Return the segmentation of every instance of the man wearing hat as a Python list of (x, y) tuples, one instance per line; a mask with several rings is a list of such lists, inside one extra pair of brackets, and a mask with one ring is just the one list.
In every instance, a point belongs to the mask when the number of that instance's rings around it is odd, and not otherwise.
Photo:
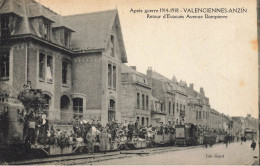
[(132, 121), (131, 120), (128, 126), (128, 136), (127, 134), (128, 138), (127, 139), (131, 141), (132, 141), (133, 134), (135, 129), (135, 127)]
[(36, 142), (39, 143), (40, 142), (39, 137), (39, 132), (41, 124), (42, 119), (41, 118), (41, 117), (43, 113), (41, 110), (35, 118), (36, 126), (35, 125), (36, 138)]
[(28, 136), (29, 140), (28, 140), (30, 144), (35, 144), (35, 133), (36, 135), (35, 130), (35, 118), (34, 111), (35, 110), (31, 109), (29, 110), (28, 121), (29, 125), (28, 123), (29, 130), (28, 131)]

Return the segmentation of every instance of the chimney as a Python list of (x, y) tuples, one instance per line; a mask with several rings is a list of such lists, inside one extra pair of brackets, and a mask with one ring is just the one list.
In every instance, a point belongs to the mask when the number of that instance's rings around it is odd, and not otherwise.
[(131, 66), (129, 67), (136, 71), (136, 66)]
[(204, 90), (202, 86), (200, 89), (200, 93), (204, 95)]
[(148, 67), (147, 72), (147, 77), (152, 77), (152, 71), (153, 73), (152, 68), (153, 67)]
[(191, 82), (189, 86), (190, 88), (191, 89), (193, 90), (194, 88), (194, 84), (192, 83)]

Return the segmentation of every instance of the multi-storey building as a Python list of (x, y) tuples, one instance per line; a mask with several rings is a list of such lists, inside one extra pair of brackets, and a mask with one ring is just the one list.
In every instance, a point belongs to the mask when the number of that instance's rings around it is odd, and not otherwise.
[(209, 101), (208, 97), (205, 96), (203, 88), (200, 88), (200, 92), (195, 91), (194, 89), (194, 85), (192, 84), (191, 83), (189, 87), (186, 86), (185, 88), (187, 95), (188, 93), (188, 98), (189, 122), (194, 123), (205, 129), (208, 129), (209, 127), (209, 122), (210, 108)]
[(215, 131), (219, 131), (221, 128), (221, 114), (217, 111), (215, 109), (211, 109), (210, 113), (209, 122), (209, 128), (214, 131), (215, 129)]
[(232, 117), (232, 120), (234, 124), (233, 127), (233, 129), (235, 136), (239, 137), (244, 136), (244, 132), (246, 128), (246, 123), (244, 118), (242, 117)]
[(248, 115), (244, 118), (245, 120), (245, 128), (253, 129), (254, 131), (258, 131), (258, 123), (257, 119), (252, 117), (251, 114), (246, 114)]
[(0, 7), (1, 33), (0, 58), (1, 56), (0, 80), (13, 87), (19, 91), (24, 85), (29, 83), (33, 89), (41, 89), (44, 95), (47, 104), (44, 111), (48, 113), (49, 119), (55, 119), (67, 121), (74, 117), (82, 117), (86, 119), (99, 119), (104, 124), (108, 121), (116, 119), (120, 121), (121, 116), (120, 109), (121, 69), (122, 63), (127, 63), (127, 58), (124, 45), (119, 18), (117, 10), (104, 11), (100, 12), (68, 16), (64, 17), (56, 13), (36, 2), (32, 0), (5, 0)]
[(151, 121), (151, 115), (150, 117), (151, 109), (151, 103), (150, 103), (152, 99), (151, 88), (149, 84), (148, 83), (146, 75), (136, 71), (136, 67), (133, 66), (129, 67), (125, 65), (122, 65), (122, 82), (121, 89), (122, 87), (120, 99), (121, 101), (121, 110), (122, 122), (127, 123), (130, 121), (136, 122), (134, 121), (138, 120), (141, 126), (146, 126), (150, 125)]
[[(184, 88), (178, 84), (178, 83), (175, 78), (171, 80), (154, 71), (153, 72), (151, 68), (148, 68), (147, 73), (148, 81), (152, 88), (152, 94), (159, 102), (160, 100), (161, 109), (160, 118), (162, 113), (164, 114), (165, 114), (165, 123), (168, 124), (176, 124), (185, 123), (185, 114), (187, 106), (187, 96)], [(152, 116), (157, 120), (156, 116), (159, 116), (157, 112), (152, 112)]]

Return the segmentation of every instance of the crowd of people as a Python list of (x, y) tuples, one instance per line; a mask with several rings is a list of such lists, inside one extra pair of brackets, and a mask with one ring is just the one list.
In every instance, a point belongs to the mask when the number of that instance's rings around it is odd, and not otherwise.
[(173, 126), (165, 125), (161, 124), (160, 126), (141, 126), (138, 120), (134, 121), (136, 122), (131, 121), (127, 124), (118, 123), (116, 120), (108, 122), (106, 126), (102, 126), (99, 120), (94, 120), (88, 121), (78, 117), (73, 119), (68, 123), (72, 126), (72, 130), (63, 130), (56, 126), (59, 125), (49, 125), (49, 121), (47, 120), (46, 115), (42, 111), (36, 114), (32, 109), (27, 112), (18, 110), (18, 114), (21, 115), (19, 120), (23, 123), (23, 137), (24, 141), (30, 144), (55, 145), (64, 146), (77, 143), (86, 143), (89, 150), (93, 152), (95, 143), (100, 143), (101, 150), (106, 151), (109, 146), (109, 142), (114, 141), (118, 142), (133, 141), (152, 140), (154, 134), (161, 135), (175, 133), (175, 130)]
[[(93, 152), (95, 143), (99, 143), (101, 151), (105, 151), (109, 150), (110, 142), (119, 142), (144, 141), (152, 141), (155, 135), (164, 135), (175, 134), (175, 128), (169, 125), (161, 124), (158, 126), (142, 126), (138, 120), (134, 121), (136, 122), (131, 121), (127, 124), (122, 124), (115, 120), (107, 123), (106, 126), (102, 126), (99, 120), (94, 120), (88, 121), (84, 119), (77, 117), (71, 120), (69, 123), (71, 127), (71, 130), (66, 130), (56, 127), (60, 125), (49, 125), (49, 121), (47, 120), (46, 115), (42, 112), (36, 113), (32, 110), (26, 111), (22, 111), (18, 110), (18, 114), (21, 115), (19, 120), (23, 123), (23, 140), (29, 144), (56, 145), (65, 146), (77, 143), (85, 143), (92, 153)], [(204, 144), (212, 146), (216, 141), (216, 133), (208, 131), (209, 132), (204, 131)], [(233, 137), (226, 135), (223, 141), (227, 144), (234, 141)]]

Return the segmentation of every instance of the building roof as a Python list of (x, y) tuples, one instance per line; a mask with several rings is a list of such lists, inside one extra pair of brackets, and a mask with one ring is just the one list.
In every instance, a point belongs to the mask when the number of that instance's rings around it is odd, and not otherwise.
[(152, 71), (152, 78), (153, 78), (157, 79), (163, 82), (164, 88), (168, 91), (174, 91), (179, 92), (183, 94), (186, 94), (185, 89), (179, 85), (177, 85), (179, 84), (173, 81), (158, 73), (159, 72)]
[(193, 89), (189, 87), (186, 87), (185, 90), (187, 94), (188, 95), (195, 98), (198, 97), (199, 97), (199, 93)]
[[(146, 86), (149, 87), (151, 86), (148, 84), (147, 77), (145, 74), (139, 72), (124, 64), (122, 64), (121, 67), (122, 73), (132, 73), (131, 78), (130, 77), (131, 81), (141, 83), (141, 84)], [(122, 81), (124, 81), (123, 79), (122, 77)]]
[(210, 109), (211, 113), (214, 113), (218, 115), (221, 115), (219, 112), (214, 109)]
[(26, 9), (27, 7), (27, 14), (28, 18), (43, 17), (49, 21), (51, 22), (55, 22), (54, 21), (51, 17), (54, 13), (52, 12), (48, 12), (46, 8), (42, 5), (32, 0), (27, 0)]
[[(63, 27), (71, 31), (75, 31), (71, 37), (71, 49), (76, 52), (82, 52), (93, 51), (105, 50), (108, 44), (114, 23), (116, 26), (117, 35), (120, 46), (121, 55), (122, 62), (127, 62), (127, 58), (122, 34), (121, 27), (117, 10), (112, 10), (83, 14), (66, 16), (62, 16), (56, 13), (48, 8), (33, 0), (4, 0), (2, 6), (0, 3), (0, 14), (13, 13), (21, 17), (22, 17), (21, 22), (15, 33), (10, 34), (13, 36), (16, 35), (32, 34), (36, 36), (40, 37), (40, 34), (38, 34), (29, 20), (32, 18), (43, 18), (47, 21), (51, 22), (53, 28)], [(51, 42), (60, 45), (60, 43), (56, 41), (55, 37), (51, 36)]]
[(17, 15), (21, 17), (23, 16), (23, 12), (21, 2), (18, 0), (2, 0), (2, 3), (0, 5), (0, 14), (5, 14), (12, 13)]
[(232, 117), (231, 116), (232, 120), (242, 123), (245, 123), (245, 119), (242, 117)]
[(104, 11), (82, 14), (66, 16), (64, 17), (65, 19), (71, 26), (75, 31), (76, 32), (72, 34), (72, 42), (71, 44), (74, 50), (78, 51), (83, 50), (105, 50), (107, 46), (108, 41), (109, 41), (112, 30), (114, 24), (116, 24), (118, 28), (118, 38), (119, 42), (123, 45), (121, 45), (122, 50), (121, 51), (122, 57), (121, 57), (123, 62), (127, 62), (127, 59), (121, 29), (121, 27), (117, 10), (106, 10), (108, 11)]
[(54, 15), (50, 17), (55, 21), (52, 26), (54, 28), (61, 28), (63, 27), (73, 32), (75, 32), (71, 26), (69, 24), (62, 16), (58, 15)]

